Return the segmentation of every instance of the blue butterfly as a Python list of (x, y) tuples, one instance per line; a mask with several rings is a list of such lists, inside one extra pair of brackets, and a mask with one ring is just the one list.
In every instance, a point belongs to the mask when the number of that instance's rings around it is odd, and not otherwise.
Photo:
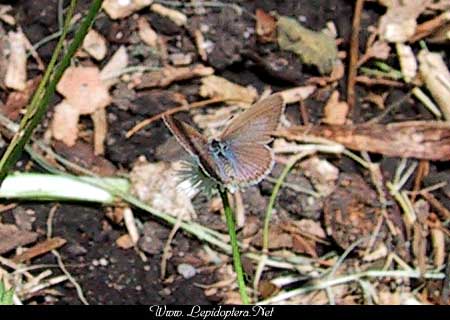
[(164, 122), (180, 144), (194, 158), (205, 174), (220, 184), (229, 187), (244, 187), (258, 183), (271, 171), (274, 163), (273, 153), (267, 144), (272, 140), (271, 135), (277, 128), (283, 109), (283, 100), (280, 95), (275, 94), (255, 104), (234, 118), (219, 136), (211, 139), (207, 139), (191, 126), (170, 116), (163, 116)]

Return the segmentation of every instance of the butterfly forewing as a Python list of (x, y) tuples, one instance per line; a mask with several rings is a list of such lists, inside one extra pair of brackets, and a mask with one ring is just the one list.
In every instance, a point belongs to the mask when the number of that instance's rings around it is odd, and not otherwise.
[(206, 138), (202, 135), (194, 128), (189, 125), (170, 116), (163, 116), (163, 119), (166, 125), (182, 147), (196, 159), (198, 160), (198, 163), (206, 174), (218, 181), (222, 181), (218, 174), (218, 169), (210, 155), (208, 142)]
[(236, 141), (239, 143), (245, 143), (249, 142), (267, 144), (271, 139), (271, 135), (277, 128), (283, 109), (283, 101), (280, 95), (276, 94), (258, 102), (232, 120), (222, 133), (219, 138), (222, 141)]

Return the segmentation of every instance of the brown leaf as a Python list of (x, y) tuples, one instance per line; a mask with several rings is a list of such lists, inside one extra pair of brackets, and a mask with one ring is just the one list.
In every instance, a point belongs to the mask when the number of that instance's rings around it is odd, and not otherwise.
[(187, 67), (180, 67), (176, 68), (171, 66), (167, 66), (161, 70), (156, 71), (144, 74), (142, 78), (141, 82), (137, 87), (138, 89), (158, 87), (166, 87), (174, 82), (179, 81), (185, 80), (197, 77), (202, 77), (212, 75), (215, 69), (199, 64), (193, 66)]
[(19, 116), (21, 111), (28, 103), (32, 95), (36, 89), (41, 79), (41, 76), (38, 76), (33, 79), (27, 81), (25, 89), (22, 91), (14, 91), (9, 94), (5, 105), (2, 109), (2, 113), (4, 114), (13, 121), (17, 120)]
[(264, 43), (267, 42), (274, 42), (276, 39), (276, 22), (275, 18), (268, 14), (262, 9), (256, 9), (256, 33), (258, 36), (260, 41)]
[(0, 224), (0, 254), (6, 253), (18, 247), (27, 245), (36, 241), (38, 237), (38, 233), (20, 230), (14, 225), (8, 224)]
[(57, 86), (57, 90), (65, 97), (68, 103), (78, 111), (80, 115), (91, 114), (97, 110), (105, 107), (111, 102), (111, 98), (109, 94), (108, 89), (101, 80), (99, 68), (95, 67), (69, 67), (64, 73)]
[(450, 123), (427, 121), (406, 121), (408, 122), (393, 123), (385, 125), (379, 124), (368, 124), (333, 126), (322, 125), (316, 126), (296, 126), (285, 130), (281, 130), (276, 133), (277, 136), (286, 138), (290, 140), (303, 141), (306, 135), (316, 137), (325, 138), (341, 144), (350, 149), (378, 153), (392, 157), (397, 157), (425, 159), (439, 161), (446, 161), (450, 160)]
[(129, 235), (130, 234), (125, 234), (116, 239), (116, 245), (120, 248), (125, 250), (134, 247), (134, 244)]

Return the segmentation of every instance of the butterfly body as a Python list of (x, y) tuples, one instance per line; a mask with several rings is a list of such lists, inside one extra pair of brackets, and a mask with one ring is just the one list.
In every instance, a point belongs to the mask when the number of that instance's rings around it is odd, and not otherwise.
[(273, 95), (257, 103), (236, 117), (218, 137), (208, 140), (192, 127), (185, 123), (170, 117), (164, 117), (165, 123), (185, 150), (189, 152), (208, 176), (224, 186), (243, 187), (257, 183), (261, 180), (271, 171), (274, 162), (272, 152), (267, 145), (271, 140), (270, 135), (277, 127), (283, 108), (282, 98), (278, 95)]

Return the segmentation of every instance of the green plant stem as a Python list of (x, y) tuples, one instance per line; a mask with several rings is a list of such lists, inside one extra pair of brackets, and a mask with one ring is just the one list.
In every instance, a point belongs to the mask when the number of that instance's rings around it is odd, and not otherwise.
[(31, 136), (34, 130), (41, 121), (47, 111), (48, 103), (56, 90), (56, 86), (66, 69), (70, 64), (71, 59), (79, 48), (101, 7), (102, 0), (94, 0), (85, 19), (84, 19), (74, 37), (74, 39), (68, 48), (59, 65), (53, 73), (55, 65), (63, 46), (76, 5), (77, 0), (72, 0), (65, 20), (63, 32), (42, 80), (34, 95), (25, 115), (20, 124), (19, 130), (13, 138), (0, 162), (0, 184), (2, 183), (8, 172), (18, 159)]
[(312, 152), (303, 152), (292, 157), (277, 180), (272, 192), (266, 212), (264, 221), (263, 236), (263, 254), (267, 254), (269, 246), (269, 226), (275, 201), (279, 191), (287, 175), (294, 165), (298, 161), (302, 158), (311, 153)]
[(232, 252), (235, 272), (236, 272), (239, 289), (242, 301), (245, 305), (249, 304), (249, 298), (247, 294), (243, 271), (237, 239), (233, 214), (232, 210), (229, 203), (228, 198), (227, 191), (219, 186), (218, 188), (223, 204), (226, 220), (228, 231), (229, 231), (230, 241), (232, 248)]

